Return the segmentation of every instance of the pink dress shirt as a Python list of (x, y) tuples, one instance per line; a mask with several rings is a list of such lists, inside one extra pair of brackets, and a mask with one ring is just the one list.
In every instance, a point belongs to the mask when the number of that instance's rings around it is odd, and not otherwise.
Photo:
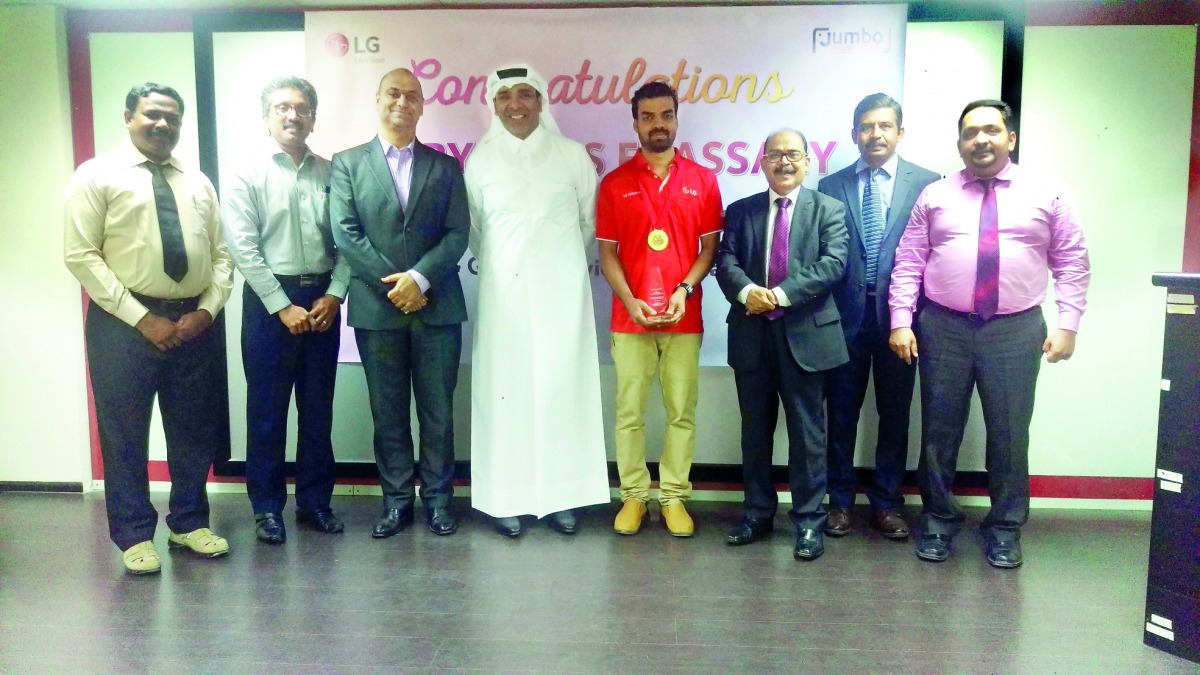
[[(1047, 270), (1054, 276), (1059, 328), (1076, 332), (1086, 305), (1086, 292), (1090, 277), (1090, 263), (1082, 231), (1073, 208), (1061, 197), (1058, 185), (1036, 177), (1011, 162), (994, 178), (999, 221), (1000, 275), (998, 315), (1013, 314), (1042, 304), (1046, 298)], [(972, 313), (978, 243), (979, 218), (984, 188), (966, 168), (928, 186), (919, 197), (897, 248), (889, 299), (892, 328), (911, 327), (917, 300), (922, 291), (930, 300), (953, 310)]]

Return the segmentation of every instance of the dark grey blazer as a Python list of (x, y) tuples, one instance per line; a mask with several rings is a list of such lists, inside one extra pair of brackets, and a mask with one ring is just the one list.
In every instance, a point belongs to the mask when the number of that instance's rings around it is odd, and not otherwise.
[[(843, 274), (847, 252), (848, 235), (844, 224), (844, 207), (839, 201), (802, 187), (796, 196), (789, 237), (790, 258), (787, 277), (780, 287), (792, 303), (782, 316), (791, 352), (797, 363), (806, 371), (828, 370), (846, 362), (848, 357), (837, 308), (830, 295), (830, 288)], [(736, 300), (740, 290), (751, 283), (766, 287), (766, 232), (769, 209), (769, 191), (735, 201), (726, 209), (723, 237), (717, 256), (717, 280), (731, 307), (727, 320), (729, 325), (728, 362), (735, 369), (759, 365), (763, 331), (768, 320), (763, 315), (747, 316), (744, 305)]]
[[(334, 239), (340, 254), (347, 258), (353, 271), (348, 293), (348, 324), (356, 328), (395, 329), (418, 320), (430, 325), (446, 325), (464, 322), (467, 317), (458, 264), (466, 249), (470, 223), (464, 182), (459, 162), (418, 142), (414, 144), (413, 175), (407, 209), (402, 209), (389, 168), (377, 137), (362, 145), (333, 155), (329, 207)], [(386, 295), (391, 286), (380, 281), (383, 276), (412, 269), (426, 277), (430, 283), (426, 308), (408, 315), (395, 308)]]
[[(866, 254), (862, 231), (861, 200), (859, 196), (856, 163), (820, 180), (818, 184), (818, 191), (841, 201), (847, 208), (846, 228), (849, 232), (849, 248), (845, 277), (833, 288), (833, 296), (841, 315), (843, 329), (848, 342), (858, 335), (866, 305)], [(890, 277), (895, 261), (895, 251), (919, 195), (927, 185), (940, 179), (940, 175), (899, 158), (890, 208), (887, 214), (874, 283), (879, 301), (875, 303), (878, 325), (884, 335), (890, 333), (890, 319), (887, 300), (890, 287)]]

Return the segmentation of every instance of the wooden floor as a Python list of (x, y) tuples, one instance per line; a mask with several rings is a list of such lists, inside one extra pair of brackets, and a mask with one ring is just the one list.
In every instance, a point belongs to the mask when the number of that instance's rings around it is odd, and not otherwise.
[[(161, 575), (138, 578), (123, 575), (119, 552), (108, 540), (102, 495), (0, 493), (0, 670), (15, 672), (207, 671), (212, 672), (542, 671), (547, 672), (837, 672), (852, 671), (1059, 672), (1196, 672), (1200, 667), (1142, 645), (1149, 515), (1145, 513), (1037, 510), (1024, 532), (1025, 567), (1005, 572), (987, 566), (974, 533), (964, 532), (950, 561), (936, 565), (917, 560), (911, 543), (890, 542), (860, 528), (842, 540), (827, 540), (826, 556), (810, 564), (792, 560), (792, 535), (783, 515), (769, 541), (737, 549), (723, 545), (724, 534), (738, 516), (737, 504), (693, 504), (699, 532), (692, 540), (672, 539), (655, 519), (639, 536), (618, 537), (609, 530), (616, 506), (585, 510), (579, 535), (567, 538), (539, 523), (518, 540), (503, 539), (464, 501), (456, 506), (466, 516), (456, 536), (438, 537), (418, 526), (381, 542), (368, 537), (378, 506), (377, 498), (337, 497), (333, 505), (348, 527), (341, 536), (298, 529), (287, 512), (288, 543), (275, 548), (257, 543), (245, 495), (213, 495), (213, 528), (231, 541), (232, 553), (211, 561), (167, 550), (165, 524), (155, 540), (165, 559)], [(165, 496), (155, 495), (156, 507), (165, 512)]]

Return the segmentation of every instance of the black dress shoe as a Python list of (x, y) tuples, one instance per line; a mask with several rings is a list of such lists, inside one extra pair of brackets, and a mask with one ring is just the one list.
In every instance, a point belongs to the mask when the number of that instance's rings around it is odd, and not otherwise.
[(497, 532), (504, 536), (511, 538), (517, 538), (522, 532), (522, 525), (519, 517), (507, 517), (503, 518), (494, 518), (494, 525)]
[(547, 517), (548, 524), (551, 528), (560, 533), (569, 535), (575, 533), (577, 529), (577, 522), (572, 510), (569, 509), (549, 514)]
[(820, 529), (799, 529), (797, 533), (797, 539), (794, 551), (794, 558), (798, 560), (806, 560), (811, 561), (820, 557), (824, 552), (824, 548), (823, 535)]
[(278, 513), (269, 512), (255, 515), (256, 527), (256, 536), (259, 541), (270, 544), (283, 544), (286, 540), (286, 533), (284, 523), (282, 519)]
[(332, 510), (327, 508), (308, 511), (297, 509), (296, 514), (296, 519), (298, 523), (303, 523), (308, 525), (314, 530), (325, 533), (339, 533), (344, 531), (344, 524), (337, 516), (333, 514)]
[(773, 519), (743, 517), (736, 527), (730, 530), (726, 539), (727, 545), (738, 546), (749, 544), (765, 537), (773, 530)]
[(451, 510), (447, 507), (435, 507), (427, 510), (427, 524), (430, 531), (439, 536), (450, 535), (454, 533), (457, 529), (458, 523)]
[(851, 531), (851, 521), (849, 509), (833, 507), (829, 510), (824, 527), (824, 533), (836, 537), (844, 536)]
[(946, 535), (922, 533), (918, 541), (916, 549), (916, 554), (920, 559), (933, 562), (942, 562), (948, 559), (950, 555), (950, 537)]
[(412, 524), (414, 520), (413, 511), (411, 505), (402, 508), (386, 509), (374, 527), (371, 536), (375, 538), (385, 538), (393, 536)]
[(1001, 541), (990, 537), (986, 546), (986, 553), (987, 561), (994, 567), (1006, 569), (1019, 567), (1023, 563), (1021, 547), (1019, 540)]

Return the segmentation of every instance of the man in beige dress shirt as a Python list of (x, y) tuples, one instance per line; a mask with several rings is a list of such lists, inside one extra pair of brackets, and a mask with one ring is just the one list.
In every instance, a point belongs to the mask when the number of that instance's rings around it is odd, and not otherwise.
[(165, 434), (171, 482), (168, 544), (211, 558), (228, 553), (228, 543), (210, 530), (205, 483), (217, 448), (228, 444), (222, 356), (224, 346), (217, 331), (209, 329), (227, 299), (232, 288), (232, 264), (221, 237), (217, 196), (205, 175), (182, 165), (171, 153), (178, 142), (184, 108), (181, 96), (170, 87), (148, 82), (129, 90), (124, 116), (131, 142), (80, 165), (68, 186), (65, 208), (65, 262), (89, 295), (85, 334), (104, 469), (106, 502), (111, 540), (122, 550), (126, 571), (134, 575), (159, 572), (160, 560), (153, 541), (158, 517), (149, 497), (147, 444), (153, 403), (157, 395)]

